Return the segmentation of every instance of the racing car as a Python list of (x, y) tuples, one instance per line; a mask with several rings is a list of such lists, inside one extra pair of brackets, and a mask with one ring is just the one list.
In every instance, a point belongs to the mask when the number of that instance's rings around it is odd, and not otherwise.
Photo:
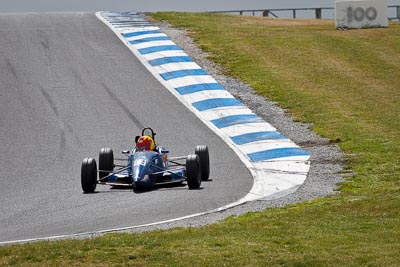
[[(209, 179), (210, 170), (209, 159), (209, 153), (207, 145), (199, 145), (195, 147), (195, 153), (187, 156), (175, 157), (168, 158), (169, 150), (161, 146), (155, 146), (155, 133), (152, 128), (143, 128), (141, 136), (136, 136), (135, 141), (135, 147), (130, 150), (125, 150), (121, 153), (127, 157), (123, 159), (114, 159), (113, 149), (107, 148), (101, 148), (99, 155), (99, 169), (97, 169), (97, 164), (95, 159), (91, 158), (85, 158), (82, 163), (81, 168), (81, 185), (84, 193), (92, 193), (95, 191), (97, 184), (116, 186), (123, 186), (130, 187), (134, 189), (143, 188), (151, 188), (158, 185), (187, 183), (189, 189), (197, 189), (201, 187), (201, 182)], [(141, 145), (147, 144), (145, 140), (151, 140), (150, 146), (146, 146), (147, 149), (142, 149)], [(125, 164), (119, 164), (115, 162), (125, 161)]]

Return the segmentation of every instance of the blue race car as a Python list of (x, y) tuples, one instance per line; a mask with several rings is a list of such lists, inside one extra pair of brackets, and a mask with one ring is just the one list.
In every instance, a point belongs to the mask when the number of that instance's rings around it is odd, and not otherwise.
[(194, 154), (186, 156), (169, 158), (168, 156), (169, 150), (154, 143), (156, 133), (150, 128), (143, 128), (141, 136), (137, 136), (135, 141), (136, 145), (131, 151), (127, 150), (121, 152), (128, 158), (115, 160), (128, 162), (125, 164), (115, 164), (114, 159), (113, 150), (109, 148), (101, 148), (99, 155), (99, 170), (97, 170), (97, 165), (95, 159), (91, 158), (85, 158), (82, 163), (81, 170), (81, 182), (82, 188), (85, 193), (92, 193), (95, 191), (97, 184), (116, 186), (125, 186), (133, 188), (150, 188), (157, 185), (170, 184), (179, 184), (186, 181), (189, 189), (197, 189), (201, 187), (201, 182), (209, 179), (210, 170), (208, 146), (200, 145), (196, 146)]

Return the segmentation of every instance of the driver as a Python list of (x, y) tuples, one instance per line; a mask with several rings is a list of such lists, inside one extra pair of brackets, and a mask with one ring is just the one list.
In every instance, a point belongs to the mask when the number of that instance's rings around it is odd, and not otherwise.
[(137, 147), (139, 151), (154, 151), (155, 149), (155, 143), (153, 139), (149, 136), (142, 136), (137, 140), (136, 147)]
[(154, 140), (149, 136), (141, 136), (139, 137), (138, 138), (136, 144), (137, 151), (154, 151), (160, 153), (162, 157), (163, 162), (165, 167), (168, 167), (168, 150), (162, 147), (156, 146)]

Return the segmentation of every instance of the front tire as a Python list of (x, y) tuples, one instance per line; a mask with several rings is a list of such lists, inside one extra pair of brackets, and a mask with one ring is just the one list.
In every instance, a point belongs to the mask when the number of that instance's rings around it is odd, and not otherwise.
[(187, 182), (189, 189), (196, 189), (200, 188), (201, 182), (202, 181), (201, 176), (201, 165), (199, 156), (196, 154), (191, 155), (187, 156), (186, 161), (186, 170)]
[(202, 177), (200, 178), (204, 181), (208, 180), (209, 178), (210, 172), (209, 153), (208, 147), (205, 145), (197, 145), (195, 149), (195, 154), (197, 154), (199, 156), (201, 165), (201, 171)]
[(101, 181), (102, 182), (106, 182), (109, 180), (107, 179), (103, 179), (101, 178), (105, 177), (110, 174), (111, 171), (112, 173), (114, 166), (114, 161), (113, 150), (109, 148), (102, 148), (99, 153), (99, 170), (100, 170), (99, 174), (99, 178)]
[(81, 170), (81, 182), (82, 190), (86, 193), (92, 193), (95, 191), (97, 183), (97, 168), (96, 161), (92, 158), (85, 158), (82, 163)]

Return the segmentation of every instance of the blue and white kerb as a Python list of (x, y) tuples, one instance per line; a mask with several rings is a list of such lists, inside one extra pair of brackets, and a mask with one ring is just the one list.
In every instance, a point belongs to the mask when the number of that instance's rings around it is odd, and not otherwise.
[(110, 27), (123, 42), (153, 75), (185, 105), (228, 144), (238, 155), (251, 172), (254, 178), (254, 184), (247, 196), (232, 205), (252, 200), (264, 198), (276, 198), (294, 192), (305, 180), (310, 166), (308, 161), (311, 154), (303, 150), (290, 140), (281, 134), (271, 125), (255, 114), (227, 91), (211, 76), (198, 65), (178, 46), (165, 34), (158, 28), (149, 23), (144, 16), (135, 12), (96, 12), (97, 17)]

